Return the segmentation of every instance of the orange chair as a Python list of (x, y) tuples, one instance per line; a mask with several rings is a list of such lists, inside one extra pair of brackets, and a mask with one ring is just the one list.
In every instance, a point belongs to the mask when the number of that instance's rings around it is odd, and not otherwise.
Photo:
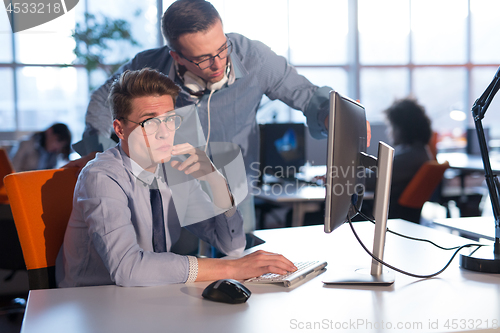
[(18, 238), (5, 186), (3, 180), (5, 176), (14, 172), (14, 169), (6, 150), (0, 147), (0, 269), (11, 270), (11, 274), (4, 279), (8, 281), (14, 276), (17, 271), (25, 269), (25, 265), (20, 244)]
[(432, 195), (434, 191), (441, 181), (445, 170), (449, 168), (449, 164), (447, 161), (441, 164), (433, 159), (423, 164), (402, 193), (398, 200), (399, 205), (410, 208), (421, 209), (424, 204)]
[(7, 193), (5, 188), (3, 179), (7, 175), (15, 172), (13, 166), (9, 157), (6, 150), (2, 148), (0, 150), (0, 204), (7, 204), (9, 203)]
[(72, 209), (73, 193), (77, 178), (77, 168), (68, 168), (21, 172), (8, 175), (4, 180), (23, 253), (24, 258), (28, 272), (30, 290), (52, 288), (56, 287), (55, 278), (55, 261), (62, 244), (67, 225)]

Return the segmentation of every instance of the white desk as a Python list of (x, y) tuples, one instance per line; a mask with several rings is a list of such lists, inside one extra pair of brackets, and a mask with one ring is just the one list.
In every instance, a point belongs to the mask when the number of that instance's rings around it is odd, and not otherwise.
[[(321, 281), (327, 272), (291, 289), (269, 285), (248, 285), (253, 294), (246, 304), (233, 305), (211, 302), (202, 298), (201, 293), (209, 283), (155, 287), (131, 288), (108, 286), (31, 291), (21, 333), (31, 333), (144, 332), (236, 332), (240, 333), (271, 332), (303, 332), (334, 331), (336, 326), (343, 328), (335, 331), (370, 332), (421, 332), (460, 331), (468, 329), (468, 325), (474, 328), (491, 328), (492, 323), (500, 325), (500, 275), (484, 274), (461, 270), (456, 259), (440, 277), (427, 280), (419, 280), (396, 273), (396, 281), (392, 287), (325, 287)], [(355, 240), (348, 226), (344, 225), (331, 234), (324, 234), (321, 226), (316, 226), (256, 231), (256, 235), (267, 241), (260, 248), (281, 252), (293, 260), (307, 258), (327, 259), (329, 271), (349, 267), (369, 266), (371, 260)], [(423, 274), (435, 272), (448, 261), (450, 254), (427, 244), (407, 240), (387, 234), (386, 260), (400, 268)], [(418, 237), (426, 237), (443, 245), (456, 245), (471, 241), (439, 231), (398, 220), (390, 220), (389, 228)], [(371, 244), (373, 225), (369, 223), (355, 223), (356, 229), (366, 243)], [(325, 325), (318, 329), (305, 329), (306, 325)], [(397, 325), (403, 325), (408, 330), (396, 330)]]
[[(484, 166), (482, 158), (480, 155), (472, 155), (464, 153), (437, 153), (437, 160), (441, 163), (448, 161), (451, 168), (459, 170), (466, 172), (480, 172), (484, 173)], [(490, 163), (493, 171), (497, 173), (500, 172), (500, 159), (496, 156), (490, 156)]]
[(463, 237), (467, 237), (475, 239), (483, 238), (491, 241), (495, 241), (495, 222), (494, 217), (472, 217), (456, 218), (436, 219), (433, 223), (437, 225), (448, 229), (452, 231), (456, 231), (460, 233)]
[(320, 208), (320, 203), (325, 201), (325, 187), (319, 186), (306, 185), (305, 183), (300, 184), (297, 182), (289, 182), (291, 183), (269, 185), (265, 184), (261, 187), (256, 189), (255, 197), (277, 204), (292, 204), (292, 227), (303, 226), (305, 213), (318, 211)]

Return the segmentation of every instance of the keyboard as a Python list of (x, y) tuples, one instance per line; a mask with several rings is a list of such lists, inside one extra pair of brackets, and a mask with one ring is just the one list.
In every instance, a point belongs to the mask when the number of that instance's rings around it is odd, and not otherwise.
[(282, 275), (273, 273), (268, 273), (254, 278), (248, 279), (243, 282), (247, 283), (273, 283), (282, 284), (286, 287), (289, 287), (300, 281), (304, 279), (309, 275), (315, 273), (319, 273), (324, 271), (327, 264), (326, 262), (314, 261), (305, 261), (303, 262), (295, 262), (294, 264), (298, 269), (294, 272), (290, 272), (286, 274)]

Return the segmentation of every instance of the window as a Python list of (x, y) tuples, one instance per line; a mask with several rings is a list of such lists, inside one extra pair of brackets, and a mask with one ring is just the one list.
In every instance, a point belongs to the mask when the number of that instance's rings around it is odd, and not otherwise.
[(304, 65), (306, 66), (311, 65), (323, 66), (334, 65), (345, 65), (347, 61), (348, 9), (346, 0), (312, 0), (308, 1), (296, 0), (291, 0), (289, 3), (289, 38), (290, 62), (297, 66)]
[(7, 63), (12, 62), (12, 38), (11, 29), (10, 25), (6, 11), (0, 11), (0, 33), (0, 45), (2, 45), (2, 50), (0, 53), (0, 63)]
[(410, 23), (409, 0), (385, 0), (381, 1), (363, 0), (359, 1), (358, 17), (360, 48), (360, 63), (364, 65), (388, 65), (393, 64), (404, 65), (409, 63), (409, 37)]
[[(75, 142), (81, 139), (85, 124), (85, 114), (89, 97), (89, 88), (87, 73), (81, 65), (72, 65), (75, 59), (73, 52), (75, 43), (71, 35), (76, 22), (83, 22), (85, 9), (88, 8), (88, 12), (97, 15), (105, 14), (109, 17), (125, 19), (131, 22), (133, 34), (141, 45), (135, 47), (118, 43), (110, 45), (111, 51), (105, 55), (105, 64), (112, 64), (126, 60), (141, 50), (158, 46), (158, 24), (156, 14), (156, 0), (141, 1), (123, 0), (112, 2), (105, 2), (93, 0), (82, 0), (75, 8), (66, 14), (44, 24), (12, 35), (6, 11), (2, 11), (0, 16), (0, 41), (2, 48), (0, 55), (0, 79), (4, 88), (0, 93), (0, 130), (4, 139), (17, 139), (20, 133), (31, 132), (45, 129), (56, 122), (63, 122), (69, 126)], [(92, 86), (100, 86), (108, 76), (102, 71), (96, 70), (90, 78)]]
[(500, 10), (500, 5), (498, 1), (494, 0), (472, 0), (471, 3), (471, 38), (471, 59), (473, 63), (484, 64), (496, 64), (500, 63), (500, 35), (497, 33), (500, 28), (500, 22), (498, 19), (498, 10)]
[(450, 116), (450, 112), (455, 110), (464, 111), (467, 109), (465, 101), (466, 95), (466, 69), (461, 67), (457, 68), (441, 68), (432, 67), (428, 68), (420, 68), (415, 70), (414, 75), (414, 92), (421, 104), (425, 106), (427, 113), (432, 120), (434, 128), (439, 130), (442, 133), (451, 133), (456, 128), (465, 129), (462, 123), (453, 120)]
[(360, 82), (362, 99), (359, 101), (368, 108), (366, 109), (367, 119), (372, 122), (384, 122), (382, 111), (394, 102), (394, 100), (407, 96), (409, 92), (409, 71), (405, 68), (366, 68), (361, 71)]
[[(495, 0), (287, 0), (211, 0), (223, 19), (225, 32), (239, 32), (250, 38), (262, 41), (278, 54), (283, 56), (314, 84), (328, 86), (354, 99), (360, 99), (366, 108), (368, 120), (380, 123), (383, 119), (382, 111), (396, 99), (410, 95), (416, 97), (427, 109), (432, 119), (435, 130), (462, 135), (467, 127), (473, 127), (470, 111), (472, 104), (482, 93), (493, 77), (500, 64), (500, 23), (496, 16), (500, 9), (500, 2)], [(0, 80), (6, 83), (0, 94), (0, 131), (14, 133), (24, 131), (40, 130), (57, 120), (69, 123), (76, 141), (80, 139), (84, 126), (84, 117), (89, 95), (86, 71), (80, 66), (63, 67), (73, 62), (73, 41), (70, 35), (75, 23), (83, 20), (85, 10), (93, 14), (105, 13), (113, 18), (127, 19), (131, 24), (134, 35), (141, 45), (133, 46), (116, 44), (106, 57), (106, 62), (112, 63), (163, 43), (157, 11), (163, 12), (173, 0), (120, 0), (114, 1), (82, 0), (69, 14), (38, 27), (12, 35), (6, 12), (0, 13), (0, 31), (10, 33), (0, 33)], [(281, 102), (263, 98), (258, 116), (258, 122), (306, 121), (301, 113), (292, 110)], [(500, 138), (500, 96), (496, 96), (483, 122), (490, 128), (490, 137)], [(96, 71), (90, 78), (91, 84), (98, 87), (108, 76), (102, 71)], [(450, 113), (457, 110), (464, 112), (467, 120), (452, 120)]]
[(411, 1), (411, 21), (413, 61), (416, 64), (465, 64), (467, 60), (467, 49), (466, 45), (467, 33), (466, 26), (468, 11), (467, 4), (467, 0), (420, 0), (416, 1)]
[(15, 129), (14, 95), (13, 69), (9, 68), (0, 68), (0, 82), (2, 82), (2, 89), (0, 89), (0, 131), (14, 131)]

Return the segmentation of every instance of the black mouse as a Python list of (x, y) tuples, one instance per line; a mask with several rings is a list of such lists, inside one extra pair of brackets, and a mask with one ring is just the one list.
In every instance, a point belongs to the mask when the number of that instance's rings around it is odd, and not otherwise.
[(202, 296), (207, 299), (214, 301), (219, 302), (234, 304), (243, 303), (247, 301), (251, 294), (250, 290), (241, 283), (235, 280), (231, 279), (223, 279), (214, 282), (207, 286), (203, 291)]

